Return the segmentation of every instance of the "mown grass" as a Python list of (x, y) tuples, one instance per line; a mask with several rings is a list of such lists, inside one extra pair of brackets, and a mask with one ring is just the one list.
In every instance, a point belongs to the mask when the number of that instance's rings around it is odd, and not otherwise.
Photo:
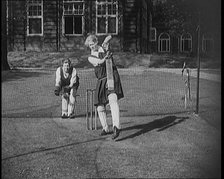
[[(194, 77), (191, 81), (191, 88), (192, 98), (187, 109), (184, 109), (184, 103), (183, 99), (184, 93), (184, 83), (182, 77), (175, 74), (160, 72), (156, 72), (150, 71), (150, 68), (181, 68), (185, 61), (190, 68), (195, 68), (197, 64), (197, 58), (174, 55), (140, 54), (128, 52), (118, 52), (113, 55), (120, 72), (125, 98), (120, 101), (121, 107), (121, 116), (136, 116), (162, 114), (176, 113), (189, 111), (193, 112), (195, 111), (196, 97), (196, 80)], [(44, 96), (48, 96), (48, 100), (52, 99), (52, 104), (57, 102), (53, 94), (54, 70), (60, 65), (63, 58), (70, 58), (73, 64), (78, 70), (81, 80), (79, 92), (81, 96), (78, 100), (77, 115), (85, 117), (85, 92), (86, 88), (95, 88), (95, 78), (92, 70), (84, 70), (92, 67), (87, 60), (89, 51), (77, 51), (75, 52), (8, 52), (8, 60), (12, 69), (15, 69), (21, 67), (51, 69), (51, 80), (45, 77), (43, 81), (47, 81), (43, 92)], [(220, 83), (218, 83), (206, 80), (200, 80), (200, 109), (199, 114), (205, 119), (219, 128), (221, 119), (221, 92)], [(205, 68), (206, 72), (214, 74), (216, 70), (221, 68), (221, 60), (213, 58), (201, 58), (201, 68)], [(33, 116), (43, 114), (45, 115), (50, 114), (54, 116), (60, 116), (60, 106), (59, 104), (56, 110), (55, 106), (50, 113), (44, 109), (41, 109), (42, 113), (31, 112)], [(137, 70), (141, 67), (146, 70)], [(26, 99), (30, 100), (31, 98)]]
[[(119, 69), (122, 84), (125, 97), (119, 101), (121, 116), (133, 116), (164, 115), (168, 115), (188, 112), (193, 113), (196, 109), (196, 96), (197, 82), (196, 78), (191, 78), (191, 99), (188, 103), (187, 109), (185, 109), (183, 100), (185, 87), (184, 81), (181, 75), (159, 71), (154, 71), (147, 69), (129, 68), (131, 69)], [(61, 110), (60, 98), (55, 96), (54, 93), (55, 71), (53, 70), (28, 71), (24, 70), (12, 70), (4, 77), (3, 86), (3, 95), (2, 104), (4, 104), (2, 110), (3, 117), (56, 117), (60, 116)], [(199, 115), (219, 129), (221, 120), (221, 92), (220, 83), (202, 79), (200, 82), (200, 92)], [(77, 98), (76, 111), (76, 115), (79, 117), (85, 117), (86, 111), (86, 89), (90, 88), (94, 89), (96, 84), (96, 80), (93, 69), (86, 70), (84, 69), (77, 69), (80, 79), (80, 86), (78, 90), (79, 97)], [(12, 112), (13, 109), (21, 109), (21, 111), (17, 111)], [(15, 102), (15, 95), (17, 100), (20, 102)], [(108, 110), (108, 115), (110, 115), (110, 110)], [(7, 108), (11, 109), (8, 112)]]
[[(53, 69), (59, 66), (64, 58), (70, 58), (73, 64), (77, 68), (91, 68), (91, 66), (87, 60), (88, 54), (89, 56), (89, 51), (85, 50), (78, 50), (71, 52), (38, 52), (34, 51), (20, 52), (8, 52), (8, 60), (10, 65), (12, 69), (15, 68), (40, 68), (49, 69), (49, 68)], [(197, 68), (197, 57), (189, 57), (185, 55), (155, 54), (141, 54), (130, 52), (114, 52), (114, 59), (116, 63), (119, 68), (131, 68), (135, 67), (156, 68), (181, 68), (186, 61), (187, 66), (191, 68)], [(221, 67), (221, 58), (204, 57), (200, 58), (201, 62), (201, 68), (205, 68), (216, 69)]]

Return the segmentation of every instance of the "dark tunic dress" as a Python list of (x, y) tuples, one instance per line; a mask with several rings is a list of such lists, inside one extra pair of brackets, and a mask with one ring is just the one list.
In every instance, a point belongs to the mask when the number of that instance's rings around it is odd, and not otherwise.
[(71, 81), (73, 67), (69, 68), (68, 72), (68, 76), (66, 79), (63, 74), (63, 70), (61, 66), (60, 68), (61, 80), (61, 86), (64, 87), (69, 85), (70, 83), (70, 79)]
[[(61, 80), (61, 89), (62, 93), (70, 93), (71, 89), (72, 88), (66, 88), (69, 86), (72, 75), (73, 69), (73, 67), (70, 67), (68, 73), (69, 74), (67, 78), (65, 78), (63, 74), (63, 70), (61, 66), (60, 68)], [(72, 87), (74, 92), (74, 94), (77, 90), (79, 86), (79, 78), (80, 77), (76, 76), (76, 83), (74, 83)]]
[(108, 95), (111, 93), (116, 93), (117, 95), (118, 100), (124, 97), (124, 96), (120, 79), (119, 73), (118, 73), (116, 65), (115, 66), (114, 62), (112, 58), (113, 64), (113, 68), (114, 86), (114, 90), (108, 90), (107, 85), (107, 79), (106, 66), (106, 62), (105, 62), (102, 64), (95, 67), (94, 66), (95, 72), (95, 74), (98, 80), (97, 81), (94, 104), (96, 106), (101, 105), (105, 105), (109, 103)]

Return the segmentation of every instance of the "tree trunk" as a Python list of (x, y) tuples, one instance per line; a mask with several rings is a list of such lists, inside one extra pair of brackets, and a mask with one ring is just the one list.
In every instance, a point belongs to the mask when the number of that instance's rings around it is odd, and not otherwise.
[(1, 66), (2, 64), (1, 70), (10, 70), (10, 67), (7, 60), (7, 37), (6, 26), (7, 28), (6, 19), (6, 0), (2, 0), (1, 3), (1, 18), (2, 22), (1, 29)]

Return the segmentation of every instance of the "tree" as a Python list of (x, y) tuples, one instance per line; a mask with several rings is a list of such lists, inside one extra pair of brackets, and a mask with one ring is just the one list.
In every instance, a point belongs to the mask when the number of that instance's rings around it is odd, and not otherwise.
[(1, 63), (2, 67), (1, 70), (10, 70), (10, 67), (8, 63), (7, 56), (7, 31), (6, 26), (7, 28), (6, 13), (6, 0), (2, 0), (1, 3), (1, 18), (2, 22), (1, 29)]
[(198, 25), (199, 14), (200, 12), (200, 17), (201, 23), (204, 27), (212, 29), (218, 29), (221, 23), (221, 12), (221, 0), (212, 0), (214, 1), (208, 0), (158, 0), (160, 1), (156, 1), (154, 9), (154, 16), (153, 20), (155, 28), (166, 30), (171, 35), (175, 35), (175, 33), (181, 33), (184, 31), (189, 31), (194, 30), (196, 29)]
[(185, 30), (194, 29), (196, 25), (197, 22), (195, 21), (196, 17), (197, 14), (195, 13), (196, 9), (186, 0), (168, 0), (164, 1), (158, 1), (155, 6), (155, 15), (153, 19), (155, 28), (166, 30), (170, 35), (174, 36), (180, 34), (182, 34)]

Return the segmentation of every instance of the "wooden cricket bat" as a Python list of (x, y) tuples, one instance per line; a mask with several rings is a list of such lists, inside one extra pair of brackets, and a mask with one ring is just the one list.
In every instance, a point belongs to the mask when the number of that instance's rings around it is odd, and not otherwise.
[(108, 90), (114, 90), (114, 82), (113, 73), (112, 60), (113, 59), (110, 58), (106, 59), (106, 65), (107, 79)]
[[(113, 69), (112, 58), (108, 58), (107, 60), (106, 58), (106, 66), (107, 78), (107, 82), (108, 90), (114, 90), (114, 84)], [(103, 46), (107, 44), (109, 44), (109, 42), (112, 38), (112, 36), (110, 35), (106, 37), (102, 45)], [(109, 53), (109, 51), (106, 52)]]

